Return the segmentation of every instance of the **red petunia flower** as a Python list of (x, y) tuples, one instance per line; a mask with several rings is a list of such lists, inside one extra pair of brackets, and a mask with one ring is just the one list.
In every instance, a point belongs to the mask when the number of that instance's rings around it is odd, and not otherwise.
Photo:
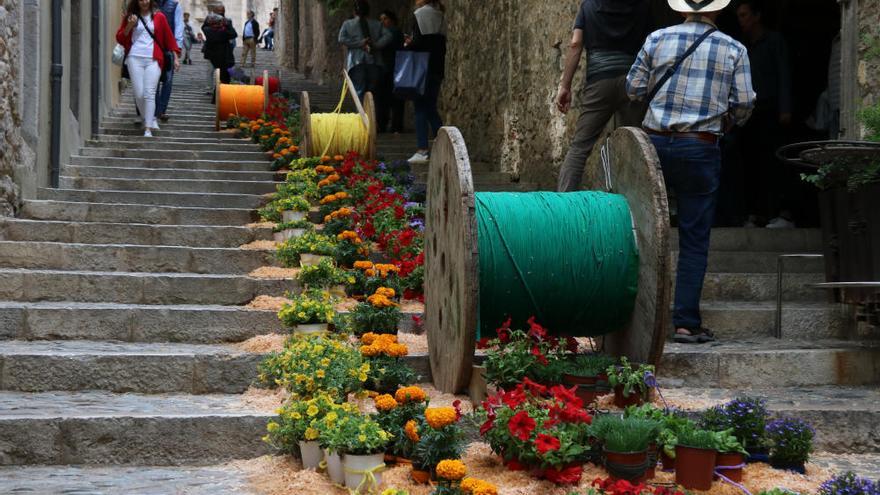
[(487, 337), (483, 337), (476, 342), (476, 348), (479, 349), (487, 349), (489, 346), (490, 339)]
[(549, 362), (538, 347), (534, 346), (531, 350), (531, 354), (537, 358), (540, 363), (544, 365), (548, 365), (550, 363)]
[(535, 443), (537, 451), (542, 455), (547, 453), (547, 452), (560, 450), (561, 445), (560, 440), (555, 437), (543, 434), (539, 434), (536, 439)]
[(547, 338), (547, 331), (540, 325), (535, 321), (535, 317), (533, 316), (526, 321), (530, 325), (529, 336), (536, 340), (541, 341)]
[(521, 384), (516, 389), (502, 393), (501, 395), (501, 399), (503, 403), (512, 409), (518, 408), (526, 399), (526, 397)]
[(544, 476), (547, 480), (557, 484), (576, 484), (579, 482), (583, 472), (582, 466), (578, 465), (566, 467), (558, 470), (554, 468), (547, 468), (544, 472)]
[(525, 471), (528, 467), (517, 460), (508, 460), (510, 461), (505, 462), (505, 465), (509, 471)]
[(579, 345), (577, 341), (574, 337), (568, 336), (570, 337), (566, 337), (566, 350), (569, 352), (573, 353), (577, 353), (579, 348)]
[(529, 440), (530, 437), (536, 426), (535, 420), (530, 417), (527, 411), (520, 411), (509, 420), (508, 427), (509, 431), (514, 437), (519, 439), (524, 442)]
[(569, 389), (561, 385), (557, 385), (549, 389), (554, 398), (566, 405), (571, 404), (578, 408), (583, 408), (583, 400), (576, 396), (576, 391), (577, 387), (575, 386)]
[(547, 387), (538, 383), (537, 383), (526, 377), (523, 380), (522, 385), (529, 390), (530, 394), (535, 397), (539, 397), (544, 396), (547, 392)]

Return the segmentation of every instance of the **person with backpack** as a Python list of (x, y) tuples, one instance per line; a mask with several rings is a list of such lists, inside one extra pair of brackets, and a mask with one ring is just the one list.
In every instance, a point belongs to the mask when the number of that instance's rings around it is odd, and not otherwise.
[(673, 314), (674, 340), (680, 343), (704, 343), (716, 340), (712, 331), (702, 326), (700, 300), (707, 266), (711, 227), (713, 223), (721, 175), (721, 157), (720, 142), (723, 134), (735, 126), (744, 126), (756, 105), (756, 94), (753, 89), (749, 58), (745, 46), (716, 29), (715, 20), (731, 0), (668, 0), (670, 7), (687, 18), (682, 24), (657, 31), (649, 35), (627, 77), (627, 92), (631, 99), (648, 102), (648, 110), (642, 124), (656, 149), (667, 186), (676, 196), (679, 239), (679, 254)]
[(354, 16), (343, 23), (338, 36), (338, 42), (348, 49), (345, 66), (359, 96), (363, 98), (366, 92), (375, 92), (379, 89), (383, 73), (383, 60), (380, 51), (392, 42), (392, 34), (377, 20), (369, 18), (370, 6), (366, 0), (356, 0), (354, 6)]
[[(205, 39), (203, 50), (206, 59), (210, 61), (214, 70), (220, 69), (220, 82), (226, 84), (230, 83), (231, 79), (228, 69), (235, 65), (234, 51), (231, 42), (237, 38), (237, 33), (232, 24), (231, 19), (225, 18), (225, 7), (221, 4), (217, 4), (206, 18), (202, 28)], [(216, 99), (216, 87), (213, 95)]]
[(116, 34), (116, 40), (125, 48), (126, 58), (126, 65), (132, 84), (136, 105), (143, 119), (144, 137), (152, 137), (152, 131), (159, 128), (156, 122), (156, 104), (157, 86), (164, 71), (169, 78), (171, 72), (179, 69), (180, 63), (179, 57), (180, 51), (173, 33), (164, 14), (159, 9), (153, 0), (129, 0), (120, 26)]
[[(183, 9), (177, 0), (156, 0), (156, 4), (165, 17), (168, 22), (169, 27), (174, 36), (178, 47), (184, 47), (184, 37), (185, 29), (183, 17)], [(156, 115), (161, 121), (165, 122), (169, 120), (167, 113), (167, 108), (169, 104), (172, 92), (173, 84), (173, 72), (169, 72), (161, 82), (158, 89), (157, 100)]]

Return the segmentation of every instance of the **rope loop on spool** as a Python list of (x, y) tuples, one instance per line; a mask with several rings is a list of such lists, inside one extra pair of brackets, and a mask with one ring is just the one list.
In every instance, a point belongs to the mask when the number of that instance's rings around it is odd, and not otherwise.
[(344, 80), (339, 101), (332, 113), (311, 114), (311, 142), (314, 150), (322, 150), (320, 156), (336, 155), (345, 154), (354, 150), (363, 156), (369, 155), (369, 129), (364, 123), (361, 115), (357, 113), (341, 113), (345, 97), (349, 89), (347, 80)]

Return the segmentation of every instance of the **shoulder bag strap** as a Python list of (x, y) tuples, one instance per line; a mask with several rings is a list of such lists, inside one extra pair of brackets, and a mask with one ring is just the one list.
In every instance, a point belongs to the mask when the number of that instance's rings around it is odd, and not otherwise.
[(158, 45), (160, 49), (163, 53), (166, 51), (162, 46), (160, 42), (158, 41), (153, 32), (146, 23), (142, 16), (138, 15), (138, 17), (140, 21), (144, 26), (146, 30), (153, 40)]
[(678, 70), (684, 61), (691, 56), (702, 43), (712, 34), (718, 30), (713, 27), (698, 38), (676, 61), (674, 65), (667, 70), (651, 91), (647, 99), (648, 103), (652, 102), (661, 89)]

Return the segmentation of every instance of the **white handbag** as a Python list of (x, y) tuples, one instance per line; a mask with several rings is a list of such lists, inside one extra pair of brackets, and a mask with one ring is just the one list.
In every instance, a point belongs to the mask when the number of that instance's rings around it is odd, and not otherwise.
[(125, 58), (125, 48), (121, 44), (117, 43), (113, 50), (112, 59), (112, 63), (115, 65), (122, 66)]

